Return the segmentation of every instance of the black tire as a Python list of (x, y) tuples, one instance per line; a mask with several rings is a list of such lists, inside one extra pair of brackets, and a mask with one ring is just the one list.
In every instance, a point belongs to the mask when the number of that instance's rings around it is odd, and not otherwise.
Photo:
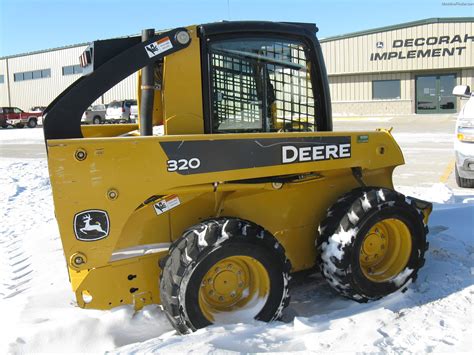
[(37, 125), (37, 119), (35, 118), (30, 118), (27, 123), (27, 126), (30, 128), (35, 128)]
[(455, 165), (455, 177), (457, 185), (462, 188), (474, 188), (474, 179), (462, 178), (459, 174), (457, 165)]
[[(416, 280), (418, 270), (425, 264), (424, 254), (428, 247), (426, 240), (428, 228), (423, 221), (423, 213), (415, 207), (415, 203), (401, 194), (389, 189), (388, 188), (358, 188), (342, 196), (332, 207), (328, 209), (327, 216), (321, 223), (319, 228), (320, 236), (317, 242), (319, 263), (323, 277), (328, 281), (332, 288), (342, 295), (360, 302), (365, 302), (378, 299), (405, 287), (410, 282)], [(406, 250), (408, 260), (402, 270), (388, 279), (372, 279), (365, 271), (360, 261), (363, 242), (369, 232), (376, 224), (394, 220), (401, 225), (406, 225), (407, 237), (410, 241)], [(392, 252), (396, 255), (401, 255), (401, 252)]]
[(288, 283), (291, 266), (280, 243), (267, 231), (252, 222), (234, 218), (220, 218), (203, 222), (190, 228), (184, 232), (181, 238), (174, 242), (170, 248), (168, 256), (160, 260), (161, 271), (160, 280), (160, 295), (163, 308), (170, 322), (179, 333), (185, 334), (212, 324), (205, 316), (199, 302), (199, 292), (203, 278), (210, 269), (220, 261), (231, 257), (250, 257), (255, 259), (264, 267), (270, 282), (269, 292), (264, 305), (253, 318), (264, 321), (272, 321), (280, 318), (283, 310), (289, 303)]
[(96, 124), (100, 124), (102, 121), (100, 116), (95, 116), (93, 119), (92, 123), (98, 125)]
[(4, 129), (8, 128), (8, 126), (9, 125), (5, 124), (0, 126)]

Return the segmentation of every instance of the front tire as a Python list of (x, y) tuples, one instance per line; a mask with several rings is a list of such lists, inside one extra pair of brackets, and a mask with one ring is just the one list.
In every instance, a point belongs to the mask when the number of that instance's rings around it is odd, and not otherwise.
[(172, 246), (167, 257), (161, 260), (162, 271), (160, 279), (160, 296), (164, 310), (171, 323), (179, 333), (186, 334), (214, 323), (233, 323), (257, 319), (266, 322), (281, 318), (283, 309), (289, 304), (288, 282), (291, 267), (283, 248), (269, 232), (251, 222), (234, 218), (220, 218), (201, 223), (188, 229)]
[(457, 165), (455, 165), (455, 179), (458, 186), (462, 188), (474, 188), (474, 179), (462, 178), (459, 174)]
[(324, 277), (334, 289), (342, 295), (360, 302), (375, 300), (392, 293), (416, 279), (418, 270), (424, 265), (424, 254), (427, 248), (426, 236), (428, 229), (423, 220), (423, 215), (410, 200), (403, 195), (385, 188), (358, 188), (340, 198), (328, 211), (328, 217), (320, 224), (320, 237), (318, 243), (321, 270)]
[(100, 116), (95, 116), (93, 119), (92, 123), (96, 125), (100, 124), (101, 122), (102, 121)]

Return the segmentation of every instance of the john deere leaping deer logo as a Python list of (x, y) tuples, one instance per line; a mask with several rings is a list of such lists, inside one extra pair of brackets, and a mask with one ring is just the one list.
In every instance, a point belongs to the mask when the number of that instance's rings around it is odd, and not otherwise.
[(100, 210), (87, 210), (79, 213), (75, 215), (74, 220), (74, 229), (75, 235), (78, 240), (85, 241), (93, 241), (97, 240), (102, 239), (108, 236), (109, 232), (109, 228), (110, 224), (107, 212)]

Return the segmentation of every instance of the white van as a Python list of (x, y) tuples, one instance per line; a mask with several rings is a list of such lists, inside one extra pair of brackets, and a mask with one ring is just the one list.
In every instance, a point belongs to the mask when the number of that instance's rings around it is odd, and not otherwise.
[(123, 100), (121, 101), (112, 101), (107, 107), (105, 118), (106, 122), (110, 123), (123, 122), (121, 123), (127, 122), (125, 123), (131, 122), (130, 115), (132, 105), (137, 105), (137, 100)]
[(456, 136), (454, 145), (454, 149), (456, 158), (455, 173), (456, 181), (458, 186), (468, 188), (474, 188), (474, 92), (471, 92), (470, 87), (465, 85), (458, 85), (453, 90), (453, 95), (468, 99), (459, 113), (456, 124)]

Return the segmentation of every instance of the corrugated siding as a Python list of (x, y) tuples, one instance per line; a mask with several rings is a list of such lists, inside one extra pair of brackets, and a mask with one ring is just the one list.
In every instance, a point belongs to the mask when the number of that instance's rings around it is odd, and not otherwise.
[(119, 83), (103, 95), (103, 103), (107, 104), (114, 100), (133, 99), (137, 98), (137, 81), (138, 73), (134, 73)]
[(7, 63), (5, 59), (1, 59), (3, 60), (0, 60), (0, 75), (4, 75), (4, 82), (0, 84), (0, 106), (7, 106), (9, 105), (8, 94), (8, 86), (7, 67)]
[[(75, 47), (23, 56), (0, 60), (0, 75), (4, 70), (6, 76), (6, 69), (3, 69), (8, 59), (11, 101), (11, 105), (26, 110), (33, 106), (47, 106), (51, 101), (71, 84), (81, 76), (82, 74), (62, 75), (62, 67), (66, 66), (79, 64), (79, 57), (87, 46)], [(136, 85), (137, 75), (136, 72), (96, 99), (94, 103), (108, 103), (114, 100), (129, 99), (136, 98)], [(38, 79), (15, 82), (13, 79), (15, 73), (37, 70), (40, 69), (51, 69), (51, 77)], [(1, 101), (1, 105), (9, 105), (6, 93), (7, 85), (0, 84)]]
[[(451, 68), (474, 67), (474, 42), (470, 40), (462, 43), (427, 45), (397, 48), (393, 48), (394, 40), (399, 40), (446, 36), (450, 36), (450, 41), (458, 33), (464, 42), (464, 35), (474, 36), (474, 22), (457, 22), (453, 23), (433, 23), (389, 31), (347, 38), (338, 39), (321, 43), (327, 69), (329, 75), (365, 73), (428, 70)], [(393, 58), (389, 60), (370, 60), (372, 53), (401, 52), (405, 57), (408, 51), (413, 50), (441, 49), (441, 55), (445, 48), (450, 50), (457, 47), (466, 47), (459, 56), (456, 48), (453, 56), (426, 57), (403, 59)], [(385, 48), (377, 49), (376, 42), (383, 42)]]
[(376, 74), (333, 76), (329, 76), (330, 89), (332, 101), (365, 101), (372, 100), (372, 80), (400, 80), (400, 100), (407, 100), (411, 99), (411, 73), (388, 73), (386, 74)]
[[(62, 76), (62, 66), (75, 65), (79, 63), (79, 57), (86, 47), (81, 46), (66, 49), (12, 58), (8, 58), (11, 101), (11, 105), (19, 107), (26, 110), (32, 106), (47, 106), (55, 97), (72, 83), (80, 77), (80, 74)], [(15, 73), (38, 70), (41, 69), (51, 69), (51, 77), (38, 79), (15, 82), (14, 77)]]

